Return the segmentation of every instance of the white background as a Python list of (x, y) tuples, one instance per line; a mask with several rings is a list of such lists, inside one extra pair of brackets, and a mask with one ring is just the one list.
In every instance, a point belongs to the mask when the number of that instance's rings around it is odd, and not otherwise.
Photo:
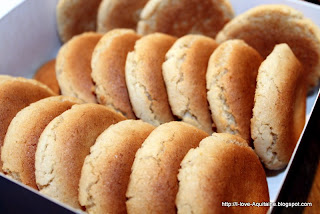
[(25, 0), (0, 0), (0, 19), (15, 7), (19, 4)]

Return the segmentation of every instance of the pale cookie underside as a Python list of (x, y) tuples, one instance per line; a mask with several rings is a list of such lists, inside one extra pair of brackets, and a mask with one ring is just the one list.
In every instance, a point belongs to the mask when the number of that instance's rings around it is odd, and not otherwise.
[(212, 133), (212, 126), (213, 126), (206, 96), (206, 74), (209, 58), (213, 51), (217, 45), (213, 39), (198, 35), (191, 35), (179, 38), (167, 53), (165, 61), (162, 66), (163, 71), (162, 71), (168, 94), (168, 97), (171, 109), (174, 115), (175, 115), (183, 121), (193, 125), (209, 133)]
[(134, 51), (130, 52), (127, 57), (125, 75), (127, 85), (130, 99), (134, 111), (137, 117), (156, 126), (160, 125), (160, 124), (174, 120), (169, 104), (168, 97), (162, 74), (162, 64), (165, 60), (165, 55), (166, 53), (176, 40), (175, 37), (159, 33), (155, 33), (143, 37), (136, 42)]
[(207, 73), (207, 96), (210, 106), (213, 121), (215, 122), (218, 132), (225, 132), (241, 136), (249, 142), (251, 141), (250, 132), (250, 120), (252, 116), (252, 112), (256, 82), (256, 78), (259, 67), (263, 59), (260, 54), (241, 40), (228, 40), (220, 45), (210, 57)]
[(272, 169), (280, 169), (287, 165), (296, 143), (303, 128), (305, 119), (306, 92), (305, 85), (301, 80), (302, 68), (300, 63), (286, 44), (276, 45), (273, 51), (262, 64), (259, 69), (257, 80), (257, 86), (255, 98), (255, 102), (251, 124), (252, 137), (254, 141), (255, 150), (267, 168)]

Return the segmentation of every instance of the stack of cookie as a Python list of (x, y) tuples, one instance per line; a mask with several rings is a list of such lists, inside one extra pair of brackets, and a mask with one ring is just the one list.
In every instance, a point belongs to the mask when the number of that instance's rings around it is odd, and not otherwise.
[[(58, 27), (61, 38), (65, 42), (55, 60), (40, 68), (34, 78), (48, 85), (47, 87), (37, 81), (5, 76), (0, 76), (0, 116), (3, 121), (0, 136), (2, 170), (5, 174), (47, 195), (76, 208), (85, 210), (89, 213), (206, 213), (210, 212), (255, 213), (265, 213), (269, 207), (223, 207), (222, 202), (240, 201), (261, 203), (270, 201), (264, 166), (269, 169), (283, 169), (288, 162), (305, 123), (306, 93), (317, 85), (320, 75), (320, 29), (299, 12), (284, 5), (260, 6), (234, 18), (230, 4), (226, 0), (210, 1), (166, 1), (162, 0), (138, 1), (91, 1), (85, 6), (93, 12), (76, 21), (83, 8), (83, 1), (66, 1), (60, 0), (57, 9)], [(128, 8), (126, 16), (119, 17), (119, 9)], [(81, 32), (95, 29), (96, 22), (100, 32)], [(135, 28), (138, 21), (138, 32), (120, 27)], [(218, 20), (214, 27), (210, 27), (214, 18)], [(116, 16), (118, 22), (111, 22)], [(210, 13), (203, 8), (211, 8)]]
[(116, 28), (126, 28), (136, 30), (140, 34), (144, 35), (156, 32), (160, 32), (180, 37), (189, 33), (194, 33), (206, 35), (214, 38), (218, 32), (222, 29), (224, 25), (234, 17), (234, 13), (229, 0), (178, 0), (180, 1), (172, 0), (92, 0), (89, 2), (85, 0), (59, 0), (57, 7), (57, 15), (58, 31), (62, 42), (66, 42), (76, 35), (89, 31), (96, 31), (100, 33), (105, 33)]
[[(89, 213), (144, 213), (148, 212), (175, 213), (177, 207), (179, 212), (184, 213), (186, 208), (184, 204), (189, 203), (190, 191), (198, 198), (203, 196), (207, 201), (190, 209), (202, 209), (204, 213), (214, 208), (228, 211), (229, 207), (222, 207), (219, 201), (242, 200), (260, 202), (269, 201), (268, 188), (266, 180), (266, 176), (261, 163), (254, 152), (242, 138), (228, 134), (213, 134), (210, 138), (207, 133), (189, 124), (179, 121), (174, 121), (160, 125), (156, 127), (140, 120), (130, 120), (108, 108), (102, 105), (91, 103), (83, 103), (80, 99), (64, 96), (57, 96), (48, 88), (33, 80), (1, 76), (0, 91), (15, 93), (14, 105), (8, 99), (13, 95), (8, 93), (0, 95), (3, 111), (9, 112), (3, 108), (16, 107), (6, 115), (2, 114), (3, 121), (9, 121), (9, 125), (0, 130), (5, 130), (1, 155), (2, 170), (5, 174), (49, 196), (76, 208), (85, 210)], [(224, 195), (218, 194), (206, 198), (206, 189), (210, 186), (217, 188)], [(192, 172), (194, 184), (199, 187), (189, 185), (190, 180), (186, 173), (198, 169), (208, 171), (202, 174)], [(191, 159), (198, 162), (190, 165), (188, 157), (193, 156), (202, 149), (207, 150), (206, 156), (201, 155)], [(250, 208), (243, 211), (252, 211), (264, 214), (269, 207)], [(231, 195), (223, 192), (228, 192), (228, 184), (235, 190)], [(243, 176), (243, 182), (228, 178)], [(221, 174), (221, 166), (232, 167)], [(216, 187), (216, 181), (225, 182), (220, 188)], [(218, 156), (212, 154), (211, 149), (217, 152)], [(210, 176), (213, 180), (207, 180), (206, 176)], [(19, 112), (12, 118), (14, 112)], [(240, 210), (234, 208), (236, 213)], [(21, 91), (26, 91), (24, 95)], [(251, 184), (251, 188), (246, 187)]]
[[(264, 5), (250, 10), (231, 20), (217, 35), (216, 40), (203, 35), (191, 34), (179, 37), (162, 33), (152, 33), (142, 36), (129, 29), (115, 29), (103, 34), (90, 32), (75, 36), (62, 47), (58, 54), (56, 68), (58, 81), (63, 94), (80, 98), (89, 93), (97, 100), (83, 99), (88, 102), (97, 102), (111, 108), (129, 119), (137, 118), (156, 126), (174, 120), (180, 120), (196, 126), (210, 134), (214, 132), (225, 132), (241, 136), (251, 144), (252, 138), (258, 155), (269, 169), (279, 169), (284, 167), (288, 162), (304, 125), (306, 92), (317, 85), (320, 74), (320, 37), (319, 28), (297, 11), (287, 6), (279, 5)], [(149, 1), (146, 8), (151, 4), (160, 11), (162, 3)], [(79, 60), (84, 64), (76, 68), (69, 58)], [(258, 85), (266, 85), (265, 81), (275, 84), (262, 88)], [(285, 118), (281, 123), (280, 118), (275, 111)], [(261, 96), (267, 97), (265, 101), (260, 101)], [(100, 39), (95, 39), (90, 43), (91, 36)], [(175, 25), (184, 23), (177, 20)], [(286, 26), (291, 26), (292, 30), (288, 30)], [(268, 127), (268, 132), (261, 127)], [(280, 73), (284, 72), (282, 80)], [(89, 42), (90, 48), (85, 45)], [(262, 74), (266, 72), (267, 78)], [(92, 93), (87, 88), (92, 88)], [(290, 101), (284, 101), (290, 97)], [(270, 107), (265, 106), (268, 102)]]

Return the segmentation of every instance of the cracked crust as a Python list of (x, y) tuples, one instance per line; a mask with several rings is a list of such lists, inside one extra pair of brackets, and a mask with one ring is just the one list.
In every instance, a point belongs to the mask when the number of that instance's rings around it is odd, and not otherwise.
[(96, 31), (96, 23), (98, 10), (101, 0), (59, 0), (57, 5), (56, 12), (57, 26), (59, 35), (62, 42), (66, 42), (74, 36), (85, 32), (92, 31)]
[(200, 1), (196, 0), (149, 0), (140, 14), (140, 21), (138, 22), (137, 33), (146, 34), (157, 32), (161, 32), (180, 37), (187, 34), (201, 34), (213, 37), (223, 28), (223, 26), (233, 18), (234, 14), (232, 7), (228, 0), (204, 0)]
[(206, 94), (206, 75), (209, 58), (217, 45), (213, 39), (199, 35), (188, 35), (178, 39), (166, 54), (166, 60), (162, 66), (162, 72), (167, 90), (169, 102), (173, 113), (175, 115), (183, 121), (195, 126), (205, 131), (210, 134), (212, 133), (212, 128), (214, 125), (212, 122)]
[(250, 143), (251, 139), (250, 132), (250, 120), (252, 117), (252, 110), (254, 102), (254, 97), (257, 73), (260, 65), (263, 60), (258, 52), (241, 40), (229, 40), (218, 46), (218, 48), (213, 53), (210, 58), (206, 76), (207, 82), (207, 95), (213, 120), (217, 128), (217, 132), (224, 132), (241, 136)]
[(175, 200), (178, 190), (178, 183), (177, 179), (178, 171), (180, 167), (180, 163), (189, 149), (197, 147), (200, 141), (209, 135), (207, 133), (187, 123), (174, 121), (174, 122), (165, 123), (155, 129), (144, 142), (136, 154), (136, 156), (132, 168), (128, 189), (126, 195), (128, 199), (126, 203), (128, 213), (176, 213)]
[(91, 64), (92, 70), (92, 78), (95, 84), (94, 89), (97, 99), (99, 103), (109, 107), (122, 114), (128, 118), (132, 119), (136, 118), (131, 106), (125, 79), (125, 65), (128, 52), (133, 50), (135, 43), (140, 37), (133, 30), (125, 29), (117, 29), (110, 31), (103, 36), (95, 48), (93, 52)]
[[(6, 76), (1, 75), (0, 78), (0, 140), (0, 154), (3, 145), (5, 136), (10, 123), (19, 111), (34, 102), (47, 97), (57, 95), (45, 85), (35, 80), (26, 79), (21, 77), (17, 78)], [(0, 172), (2, 172), (2, 161), (0, 161)]]
[(241, 137), (225, 133), (216, 133), (211, 136), (206, 138), (201, 141), (199, 147), (190, 150), (181, 163), (181, 168), (178, 175), (179, 185), (179, 190), (177, 195), (176, 202), (178, 213), (190, 214), (195, 213), (203, 214), (208, 213), (258, 213), (265, 214), (269, 207), (258, 207), (254, 206), (244, 207), (239, 206), (225, 207), (221, 206), (221, 202), (239, 202), (260, 203), (269, 201), (268, 186), (264, 169), (257, 156), (254, 152)]
[(71, 106), (73, 107), (66, 111), (51, 121), (41, 134), (35, 156), (36, 182), (41, 193), (54, 198), (75, 208), (80, 208), (78, 200), (78, 188), (81, 171), (85, 157), (89, 154), (90, 148), (95, 142), (96, 138), (107, 128), (111, 125), (125, 119), (123, 116), (115, 112), (104, 106), (96, 104), (83, 104)]
[(82, 169), (79, 187), (79, 200), (81, 205), (86, 207), (86, 211), (89, 213), (126, 213), (126, 192), (131, 172), (131, 167), (135, 157), (136, 152), (154, 128), (152, 125), (138, 120), (126, 120), (111, 126), (98, 137), (95, 144), (90, 148), (90, 153), (86, 158)]
[(125, 69), (125, 76), (131, 103), (134, 111), (137, 117), (156, 126), (160, 125), (160, 124), (174, 120), (169, 103), (166, 88), (162, 74), (162, 64), (165, 60), (165, 55), (176, 40), (176, 38), (171, 36), (160, 33), (155, 33), (143, 37), (136, 42), (134, 50), (128, 54)]
[(230, 21), (216, 37), (216, 41), (220, 43), (230, 39), (242, 39), (255, 49), (265, 58), (271, 53), (275, 45), (282, 43), (287, 43), (305, 68), (304, 75), (307, 79), (310, 89), (318, 84), (320, 73), (320, 29), (310, 20), (304, 17), (302, 13), (288, 6), (282, 5), (263, 5), (249, 10)]
[(102, 0), (102, 1), (99, 7), (97, 19), (97, 31), (103, 33), (107, 32), (110, 30), (117, 28), (125, 28), (136, 29), (137, 23), (139, 20), (140, 13), (143, 8), (148, 0)]
[(53, 59), (44, 64), (38, 69), (33, 77), (33, 79), (37, 80), (37, 81), (41, 82), (49, 87), (54, 93), (59, 94), (60, 94), (60, 89), (56, 76), (55, 67), (56, 61), (57, 60)]
[(92, 91), (93, 85), (94, 87), (91, 77), (91, 61), (92, 53), (96, 45), (102, 36), (103, 35), (93, 32), (89, 32), (74, 37), (69, 41), (62, 46), (59, 51), (57, 56), (56, 63), (56, 75), (61, 91), (62, 95), (71, 96), (81, 99), (86, 102), (97, 103), (96, 98)]
[(276, 46), (272, 52), (261, 65), (258, 72), (257, 82), (257, 86), (255, 94), (255, 101), (253, 111), (253, 117), (251, 120), (251, 134), (254, 141), (255, 152), (257, 153), (261, 160), (267, 168), (275, 170), (285, 167), (288, 163), (305, 123), (306, 101), (306, 88), (302, 65), (295, 56), (287, 44), (281, 44)]
[(81, 103), (81, 101), (73, 97), (57, 96), (42, 99), (21, 110), (17, 114), (12, 120), (9, 126), (4, 140), (4, 144), (2, 148), (1, 158), (3, 163), (3, 170), (6, 174), (19, 181), (33, 188), (37, 189), (35, 178), (35, 167), (34, 165), (35, 153), (39, 138), (42, 132), (48, 123), (57, 116), (68, 109), (73, 105), (77, 103)]

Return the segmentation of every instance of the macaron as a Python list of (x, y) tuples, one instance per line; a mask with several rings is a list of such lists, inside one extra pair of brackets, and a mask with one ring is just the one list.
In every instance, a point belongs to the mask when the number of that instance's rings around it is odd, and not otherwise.
[(228, 0), (200, 0), (202, 1), (194, 0), (181, 0), (177, 1), (167, 0), (149, 0), (143, 9), (141, 13), (137, 28), (137, 32), (144, 35), (156, 32), (160, 32), (180, 37), (189, 34), (202, 34), (211, 37), (215, 37), (218, 32), (222, 29), (224, 25), (234, 17), (234, 13), (231, 5)]
[(94, 85), (93, 89), (99, 103), (109, 107), (122, 114), (126, 117), (132, 119), (136, 118), (130, 102), (125, 79), (125, 65), (128, 52), (133, 50), (135, 42), (141, 37), (132, 30), (128, 29), (115, 29), (105, 34), (98, 43), (93, 51), (91, 63), (92, 72), (91, 74)]
[(53, 96), (51, 97), (45, 98), (33, 103), (19, 111), (13, 119), (8, 127), (1, 153), (1, 157), (3, 164), (2, 170), (9, 176), (35, 189), (37, 189), (35, 178), (35, 154), (39, 138), (42, 132), (50, 121), (65, 111), (71, 108), (75, 103), (81, 103), (81, 101), (73, 97), (57, 96)]
[(249, 143), (251, 143), (250, 128), (250, 120), (252, 117), (252, 110), (254, 103), (254, 99), (256, 84), (256, 79), (259, 67), (263, 59), (259, 53), (254, 49), (241, 40), (229, 40), (217, 46), (219, 47), (213, 52), (210, 58), (206, 75), (207, 87), (207, 97), (210, 107), (212, 118), (216, 126), (218, 132), (223, 132), (238, 135), (245, 139)]
[(89, 0), (91, 1), (83, 0), (59, 0), (56, 9), (56, 13), (57, 27), (60, 38), (63, 43), (67, 42), (69, 40), (74, 36), (80, 34), (90, 31), (96, 31), (96, 26), (98, 9), (101, 2), (101, 0)]
[(259, 69), (257, 79), (257, 87), (255, 93), (253, 115), (251, 122), (251, 134), (255, 150), (266, 168), (274, 170), (284, 168), (288, 163), (305, 124), (306, 106), (306, 88), (304, 72), (304, 68), (293, 52), (287, 44), (278, 44), (271, 53), (262, 63)]
[(88, 32), (74, 37), (69, 41), (62, 46), (59, 51), (57, 56), (56, 63), (56, 76), (61, 90), (61, 94), (67, 96), (72, 96), (81, 99), (86, 102), (93, 103), (97, 103), (96, 98), (92, 90), (94, 85), (91, 78), (91, 71), (92, 73), (91, 64), (92, 52), (100, 39), (103, 35), (96, 33), (92, 32)]
[(54, 59), (52, 59), (41, 66), (36, 72), (32, 78), (40, 82), (41, 82), (49, 87), (54, 93), (59, 94), (60, 94), (60, 89), (56, 76), (55, 68), (56, 60)]
[(97, 20), (97, 32), (105, 33), (113, 29), (118, 28), (123, 28), (136, 29), (137, 23), (139, 20), (140, 13), (143, 8), (148, 1), (149, 0), (102, 0), (99, 7), (98, 11)]
[(40, 136), (35, 156), (35, 168), (36, 182), (40, 192), (50, 197), (54, 198), (75, 208), (81, 209), (81, 207), (78, 201), (78, 190), (81, 171), (85, 158), (90, 152), (90, 148), (95, 142), (97, 137), (107, 128), (111, 125), (125, 119), (124, 117), (104, 106), (91, 103), (85, 104), (75, 105), (70, 109), (66, 111), (51, 121), (46, 127)]
[(166, 59), (162, 66), (162, 72), (167, 91), (169, 103), (173, 114), (183, 121), (193, 125), (205, 131), (210, 134), (213, 132), (213, 127), (214, 125), (212, 121), (207, 99), (206, 80), (206, 75), (209, 58), (214, 50), (218, 45), (213, 39), (205, 36), (197, 35), (187, 35), (178, 39), (166, 54)]
[(154, 129), (155, 127), (147, 123), (140, 120), (125, 120), (111, 126), (104, 131), (97, 139), (95, 143), (90, 149), (90, 153), (86, 158), (83, 165), (81, 175), (79, 186), (79, 200), (81, 205), (86, 207), (86, 213), (126, 213), (126, 191), (128, 186), (131, 169), (135, 156), (136, 152), (144, 141)]
[(137, 152), (132, 168), (129, 184), (126, 195), (128, 199), (126, 203), (127, 211), (129, 213), (176, 213), (175, 199), (178, 191), (178, 182), (177, 177), (180, 166), (180, 163), (189, 150), (198, 146), (199, 142), (209, 134), (189, 124), (179, 121), (173, 121), (159, 126), (149, 135)]
[[(2, 148), (7, 130), (11, 121), (16, 115), (20, 110), (26, 107), (32, 103), (47, 97), (57, 95), (45, 85), (35, 80), (27, 79), (21, 77), (17, 78), (6, 76), (0, 75), (0, 128), (0, 148)], [(2, 171), (2, 161), (0, 161), (0, 171)]]
[(275, 45), (282, 43), (287, 43), (304, 67), (304, 76), (306, 76), (306, 83), (309, 87), (311, 89), (318, 84), (320, 75), (320, 28), (307, 18), (300, 12), (286, 5), (263, 5), (251, 9), (233, 19), (220, 31), (216, 38), (218, 43), (231, 39), (241, 39), (254, 48), (265, 58), (272, 52)]
[(135, 115), (139, 118), (153, 125), (157, 126), (163, 123), (171, 121), (175, 119), (173, 115), (169, 104), (167, 92), (162, 73), (162, 65), (165, 60), (165, 56), (167, 52), (175, 42), (177, 38), (161, 33), (155, 33), (143, 37), (137, 41), (134, 47), (134, 50), (128, 53), (125, 68), (125, 77), (130, 99)]
[[(201, 141), (199, 147), (190, 150), (181, 163), (181, 168), (178, 175), (179, 184), (179, 188), (176, 199), (177, 213), (197, 213), (201, 214), (212, 213), (259, 213), (263, 214), (267, 213), (269, 206), (265, 203), (269, 203), (269, 196), (266, 175), (263, 167), (253, 149), (247, 145), (247, 142), (240, 137), (226, 133), (215, 133), (211, 136), (206, 138)], [(245, 206), (240, 204), (241, 203), (245, 204)], [(247, 203), (251, 204), (248, 207)]]

